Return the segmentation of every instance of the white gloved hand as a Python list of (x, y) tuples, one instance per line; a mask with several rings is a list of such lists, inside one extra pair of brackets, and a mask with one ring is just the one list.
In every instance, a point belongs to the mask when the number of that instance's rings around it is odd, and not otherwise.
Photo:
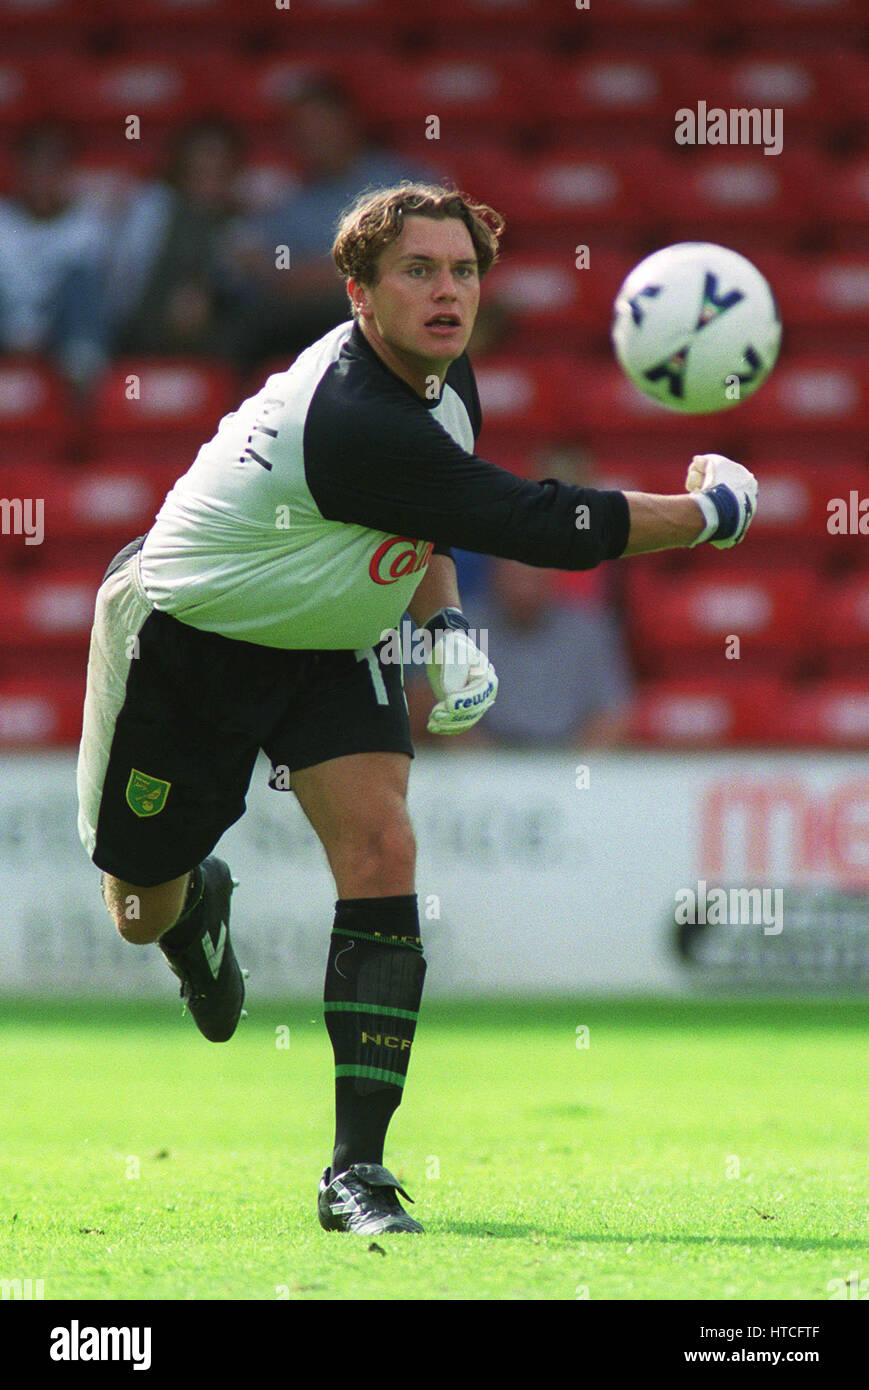
[(695, 455), (688, 469), (685, 486), (687, 491), (691, 492), (703, 512), (707, 525), (692, 545), (708, 540), (717, 548), (729, 548), (739, 543), (744, 537), (756, 511), (758, 487), (757, 480), (749, 470), (724, 456), (713, 454)]
[(437, 701), (430, 714), (427, 726), (429, 732), (444, 735), (457, 734), (474, 725), (494, 702), (498, 689), (498, 678), (488, 658), (470, 638), (467, 622), (458, 609), (444, 609), (425, 624), (425, 630), (432, 636), (431, 657), (427, 661), (427, 674)]

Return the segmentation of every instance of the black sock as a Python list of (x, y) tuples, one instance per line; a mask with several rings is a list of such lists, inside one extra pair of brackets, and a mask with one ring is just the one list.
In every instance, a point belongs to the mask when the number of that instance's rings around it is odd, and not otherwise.
[(183, 949), (195, 939), (202, 927), (200, 908), (204, 898), (205, 884), (204, 875), (200, 864), (192, 871), (183, 909), (176, 922), (159, 937), (158, 945), (172, 952), (177, 952)]
[(325, 1018), (335, 1057), (336, 1132), (331, 1174), (343, 1172), (354, 1162), (382, 1163), (386, 1130), (402, 1096), (426, 969), (420, 938), (416, 894), (370, 899), (340, 899), (336, 908), (324, 993)]

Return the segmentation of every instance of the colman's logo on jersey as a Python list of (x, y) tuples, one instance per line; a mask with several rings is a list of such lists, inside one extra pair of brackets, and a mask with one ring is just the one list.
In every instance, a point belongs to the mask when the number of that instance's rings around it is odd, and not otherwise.
[(400, 579), (423, 570), (427, 565), (433, 550), (433, 542), (415, 541), (406, 537), (397, 536), (388, 538), (379, 545), (372, 556), (369, 567), (369, 575), (375, 583), (386, 585), (396, 582)]

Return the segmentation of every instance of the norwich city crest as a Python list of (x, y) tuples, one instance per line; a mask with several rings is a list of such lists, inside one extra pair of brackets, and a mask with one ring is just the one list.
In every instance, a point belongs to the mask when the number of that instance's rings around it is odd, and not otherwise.
[(133, 768), (126, 789), (126, 802), (137, 817), (146, 817), (156, 815), (164, 809), (171, 786), (170, 782), (154, 777)]

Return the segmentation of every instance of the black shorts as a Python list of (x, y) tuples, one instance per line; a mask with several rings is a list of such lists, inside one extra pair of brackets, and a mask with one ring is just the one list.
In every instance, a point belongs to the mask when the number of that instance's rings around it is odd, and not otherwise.
[(79, 835), (96, 866), (136, 886), (151, 886), (180, 876), (207, 857), (225, 830), (241, 817), (257, 754), (262, 748), (272, 763), (271, 786), (288, 790), (291, 773), (340, 756), (368, 752), (398, 752), (414, 757), (400, 663), (379, 660), (383, 643), (366, 651), (280, 650), (201, 631), (151, 607), (138, 576), (138, 545), (134, 543), (115, 559), (99, 590), (92, 636), (78, 771)]

